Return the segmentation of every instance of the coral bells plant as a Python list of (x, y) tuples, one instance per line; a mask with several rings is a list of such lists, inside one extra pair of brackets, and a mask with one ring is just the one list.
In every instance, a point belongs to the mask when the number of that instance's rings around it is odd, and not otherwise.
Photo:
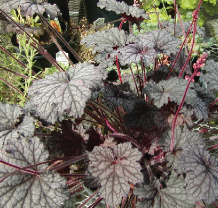
[[(98, 6), (107, 10), (114, 11), (124, 17), (119, 28), (112, 28), (94, 33), (82, 39), (81, 43), (90, 48), (95, 57), (91, 62), (85, 62), (75, 53), (56, 30), (50, 26), (47, 20), (40, 15), (41, 20), (54, 40), (58, 38), (64, 42), (80, 63), (74, 64), (69, 60), (69, 66), (67, 70), (63, 69), (30, 35), (28, 40), (32, 40), (31, 46), (49, 60), (57, 70), (43, 78), (37, 73), (28, 90), (27, 101), (23, 107), (16, 104), (0, 103), (0, 206), (5, 208), (42, 207), (110, 207), (177, 208), (206, 207), (210, 205), (217, 207), (218, 188), (217, 129), (210, 127), (217, 114), (218, 64), (213, 60), (207, 60), (207, 53), (200, 54), (195, 64), (191, 63), (197, 28), (197, 21), (201, 0), (193, 15), (193, 20), (190, 24), (183, 39), (174, 36), (175, 32), (169, 25), (146, 33), (135, 35), (122, 30), (123, 21), (135, 21), (139, 24), (143, 19), (148, 18), (144, 10), (113, 0), (99, 0)], [(117, 70), (117, 78), (109, 78), (109, 67)], [(192, 38), (191, 47), (184, 49), (187, 37)], [(16, 23), (2, 11), (6, 19), (16, 25)], [(178, 32), (183, 27), (177, 25), (177, 34), (183, 34)], [(21, 90), (7, 82), (15, 90)], [(4, 50), (9, 56), (14, 57), (8, 51)], [(79, 202), (79, 193), (83, 200)]]

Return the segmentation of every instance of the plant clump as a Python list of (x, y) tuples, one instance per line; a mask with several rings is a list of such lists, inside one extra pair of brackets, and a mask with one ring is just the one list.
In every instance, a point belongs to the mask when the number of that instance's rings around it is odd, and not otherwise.
[[(206, 207), (211, 204), (217, 207), (218, 187), (217, 179), (218, 175), (217, 156), (217, 129), (211, 129), (212, 120), (217, 119), (217, 96), (218, 64), (213, 60), (209, 60), (206, 52), (199, 54), (195, 63), (191, 63), (197, 28), (197, 23), (201, 1), (193, 14), (192, 22), (187, 23), (186, 37), (179, 38), (176, 32), (172, 33), (174, 25), (170, 24), (162, 28), (135, 34), (122, 30), (123, 21), (128, 21), (131, 25), (134, 20), (140, 26), (140, 21), (147, 18), (145, 11), (135, 6), (129, 6), (123, 2), (119, 2), (112, 0), (99, 0), (98, 7), (115, 12), (123, 17), (119, 28), (111, 27), (93, 32), (82, 39), (81, 44), (91, 48), (93, 60), (88, 62), (84, 61), (69, 45), (60, 34), (44, 17), (40, 16), (42, 22), (48, 29), (54, 41), (58, 46), (55, 36), (61, 40), (80, 63), (74, 63), (68, 58), (69, 64), (64, 67), (45, 51), (24, 29), (20, 28), (29, 38), (24, 41), (30, 44), (30, 50), (38, 51), (54, 65), (44, 78), (40, 73), (32, 75), (32, 68), (35, 64), (29, 65), (30, 59), (23, 63), (1, 46), (2, 51), (23, 67), (28, 69), (25, 74), (11, 70), (6, 67), (1, 68), (27, 80), (28, 85), (23, 93), (20, 88), (7, 82), (9, 86), (21, 94), (26, 100), (22, 100), (23, 107), (17, 104), (0, 103), (0, 207), (10, 208), (15, 207), (60, 207), (64, 208), (75, 207), (133, 207), (146, 208), (179, 207), (183, 208)], [(7, 21), (17, 25), (9, 16), (1, 11)], [(108, 79), (112, 68), (115, 73), (115, 78)], [(84, 200), (78, 203), (77, 199), (78, 195), (82, 195)], [(190, 45), (186, 44), (188, 36), (191, 40)], [(177, 23), (176, 28), (180, 30)]]

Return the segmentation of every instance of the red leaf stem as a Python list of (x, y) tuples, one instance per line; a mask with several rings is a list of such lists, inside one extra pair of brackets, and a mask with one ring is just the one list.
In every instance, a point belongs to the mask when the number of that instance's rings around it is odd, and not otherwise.
[(121, 74), (118, 60), (117, 55), (115, 56), (116, 60), (116, 64), (118, 72), (119, 79), (121, 83), (122, 84), (123, 84)]
[(180, 111), (181, 110), (184, 103), (187, 92), (189, 88), (190, 84), (198, 72), (201, 67), (202, 67), (204, 61), (205, 63), (206, 59), (205, 57), (208, 55), (206, 53), (202, 55), (197, 62), (196, 65), (192, 66), (194, 67), (194, 71), (191, 77), (189, 78), (188, 83), (181, 102), (177, 110), (173, 121), (172, 128), (172, 135), (170, 147), (170, 151), (172, 151), (173, 153), (174, 147), (174, 141), (175, 133), (176, 121)]
[(0, 65), (0, 68), (5, 70), (6, 71), (10, 72), (19, 76), (25, 79), (26, 79), (30, 78), (17, 72), (11, 70), (4, 67), (1, 67)]
[(123, 19), (122, 20), (119, 26), (119, 29), (121, 29), (123, 24), (127, 19), (125, 18)]
[(81, 208), (90, 200), (97, 194), (97, 191), (95, 191), (92, 195), (88, 197), (89, 198), (85, 200), (78, 208)]
[(21, 94), (22, 96), (26, 97), (20, 90), (15, 87), (9, 82), (3, 78), (1, 76), (0, 79), (1, 80), (14, 90)]
[(2, 160), (0, 160), (0, 163), (4, 164), (11, 167), (23, 172), (34, 175), (39, 175), (39, 172), (37, 171), (32, 170), (24, 168), (18, 167), (20, 166), (13, 165), (9, 163)]

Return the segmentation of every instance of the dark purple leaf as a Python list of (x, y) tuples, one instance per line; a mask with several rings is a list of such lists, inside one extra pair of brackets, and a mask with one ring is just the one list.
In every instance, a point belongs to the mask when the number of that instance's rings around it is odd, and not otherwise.
[[(173, 69), (173, 70), (178, 72), (179, 73), (180, 73), (187, 59), (187, 57), (183, 51), (181, 51), (181, 52)], [(178, 52), (178, 51), (177, 49), (176, 53), (170, 55), (168, 60), (171, 62), (171, 63), (169, 68), (171, 68), (177, 56)], [(185, 68), (185, 70), (186, 74), (191, 75), (192, 73), (191, 68), (188, 62)]]
[(87, 134), (89, 134), (89, 137), (86, 150), (91, 151), (92, 151), (95, 146), (98, 146), (103, 143), (103, 136), (100, 130), (101, 129), (99, 129), (92, 127), (87, 131)]
[[(9, 174), (7, 178), (0, 183), (0, 196), (1, 198), (0, 203), (1, 207), (7, 208), (18, 207), (35, 207), (39, 208), (44, 207), (61, 207), (61, 204), (68, 198), (69, 194), (66, 188), (66, 180), (57, 173), (51, 172), (45, 172), (38, 175), (29, 174), (23, 171), (19, 171), (7, 165), (0, 163), (0, 176), (1, 178)], [(46, 161), (48, 155), (48, 151), (44, 149), (43, 145), (37, 137), (30, 138), (32, 139), (23, 138), (17, 139), (13, 138), (8, 141), (8, 145), (5, 152), (3, 149), (0, 153), (0, 159), (4, 161), (13, 165), (18, 166), (22, 168), (27, 166)], [(45, 171), (49, 164), (42, 164), (44, 165), (33, 166), (28, 170), (37, 171)]]
[(213, 202), (218, 195), (218, 180), (217, 182), (218, 174), (218, 159), (213, 156), (210, 156), (209, 151), (207, 151), (204, 145), (200, 144), (190, 143), (186, 143), (183, 148), (183, 152), (179, 160), (178, 164), (186, 170), (186, 176), (185, 180), (187, 184), (186, 189), (188, 198), (193, 199), (197, 201), (202, 199), (206, 200), (209, 204)]
[(148, 105), (146, 102), (142, 101), (137, 101), (135, 105), (135, 107), (131, 113), (127, 114), (124, 116), (125, 126), (135, 128), (140, 128), (140, 127), (147, 131), (147, 130), (151, 130), (156, 127), (156, 125), (154, 119), (155, 116), (157, 112), (157, 109), (153, 107)]
[[(158, 83), (163, 80), (166, 80), (169, 73), (169, 67), (165, 65), (161, 65), (158, 70), (155, 71), (155, 72), (152, 70), (146, 73), (147, 79), (149, 81), (153, 80), (156, 83)], [(172, 72), (171, 77), (176, 75), (173, 73)]]
[(107, 87), (106, 85), (104, 88), (104, 92), (103, 93), (104, 97), (107, 101), (111, 102), (116, 106), (120, 106), (122, 105), (124, 110), (128, 113), (130, 113), (133, 109), (137, 98), (136, 97), (133, 93), (123, 91), (120, 89), (121, 87), (114, 85), (111, 83), (109, 83)]
[(141, 168), (140, 164), (135, 161), (139, 161), (142, 155), (136, 148), (132, 148), (130, 141), (126, 143), (120, 144), (112, 148), (106, 148), (100, 146), (98, 147), (96, 146), (90, 154), (89, 152), (89, 161), (90, 159), (89, 170), (93, 176), (98, 178), (100, 182), (101, 186), (99, 192), (100, 196), (104, 198), (106, 203), (111, 207), (115, 207), (121, 203), (122, 197), (126, 197), (128, 195), (130, 187), (129, 182), (133, 184), (139, 183), (143, 181), (143, 174), (140, 172)]
[(48, 147), (51, 151), (61, 155), (63, 154), (66, 157), (74, 156), (78, 156), (84, 153), (84, 144), (87, 139), (88, 141), (88, 136), (83, 129), (82, 126), (78, 126), (71, 121), (69, 120), (65, 120), (61, 122), (61, 132), (53, 131), (51, 133), (52, 137), (49, 137), (47, 142)]
[(172, 109), (176, 106), (172, 103), (168, 103), (168, 104), (163, 106), (159, 109), (158, 110), (155, 116), (155, 119), (154, 119), (157, 126), (158, 127), (162, 128), (167, 129), (171, 128), (171, 126), (169, 122), (169, 117), (172, 115), (174, 115), (174, 111)]
[(26, 110), (35, 110), (40, 117), (40, 118), (45, 119), (49, 122), (53, 123), (58, 120), (60, 121), (63, 120), (65, 115), (77, 117), (81, 117), (84, 111), (85, 106), (87, 101), (91, 98), (92, 93), (91, 88), (102, 84), (102, 79), (106, 77), (106, 72), (104, 72), (97, 67), (91, 64), (87, 63), (81, 63), (72, 68), (65, 72), (56, 72), (52, 75), (48, 75), (45, 79), (36, 80), (33, 84), (29, 89), (28, 93), (32, 97), (25, 107)]

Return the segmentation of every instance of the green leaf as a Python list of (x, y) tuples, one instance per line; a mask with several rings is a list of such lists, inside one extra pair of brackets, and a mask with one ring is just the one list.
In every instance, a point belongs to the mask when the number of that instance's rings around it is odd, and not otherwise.
[(214, 0), (204, 0), (202, 1), (209, 2), (214, 5), (216, 5), (216, 2), (218, 1)]
[(179, 0), (178, 3), (180, 6), (181, 7), (184, 9), (195, 9), (196, 7), (197, 0)]

